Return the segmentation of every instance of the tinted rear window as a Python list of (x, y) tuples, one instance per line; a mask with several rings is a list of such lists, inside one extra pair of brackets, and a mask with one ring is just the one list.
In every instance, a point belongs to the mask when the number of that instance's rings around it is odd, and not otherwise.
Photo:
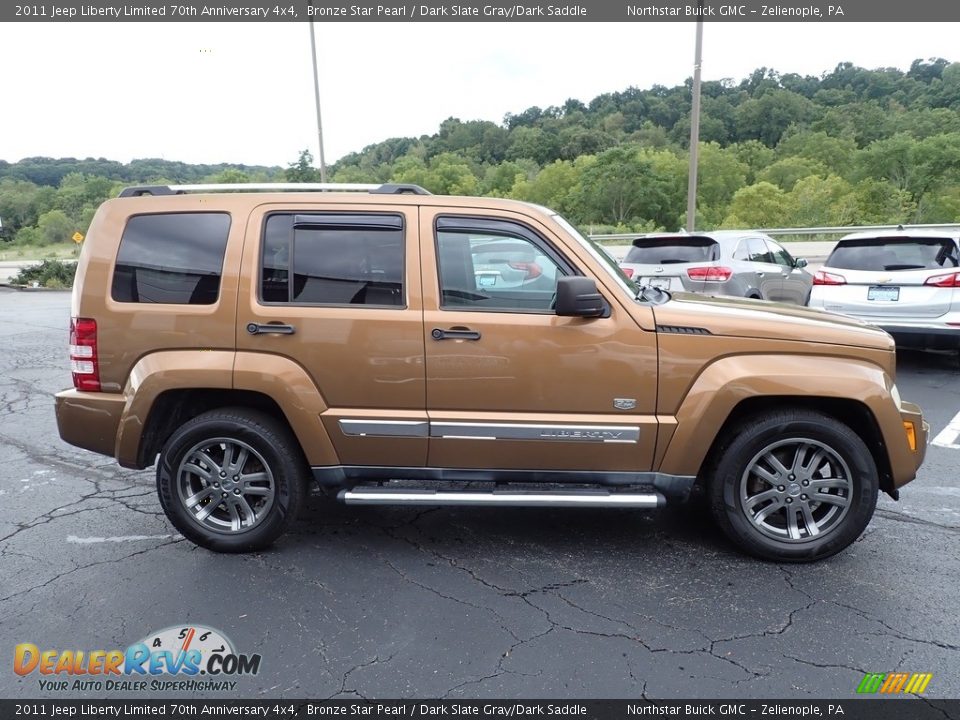
[(887, 271), (933, 269), (958, 267), (960, 263), (956, 243), (950, 239), (940, 238), (885, 238), (881, 237), (860, 240), (840, 241), (827, 260), (826, 265), (832, 268), (868, 271)]
[(269, 215), (266, 225), (262, 254), (261, 297), (266, 302), (286, 302), (305, 305), (352, 305), (403, 306), (404, 234), (402, 217), (384, 214), (364, 213), (317, 213), (308, 215), (278, 214)]
[(624, 262), (640, 264), (653, 264), (658, 265), (711, 262), (720, 259), (720, 249), (718, 243), (708, 238), (686, 237), (676, 238), (640, 238), (633, 241), (633, 246), (626, 255)]
[(112, 283), (112, 298), (119, 302), (209, 305), (215, 303), (219, 295), (220, 281), (231, 217), (225, 213), (162, 213), (133, 216), (128, 221), (121, 240)]

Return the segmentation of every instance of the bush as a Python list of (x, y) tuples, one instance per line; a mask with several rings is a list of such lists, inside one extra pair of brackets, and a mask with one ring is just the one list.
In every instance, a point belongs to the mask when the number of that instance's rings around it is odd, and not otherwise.
[(12, 279), (11, 283), (15, 285), (24, 285), (31, 286), (35, 283), (43, 287), (62, 289), (72, 288), (77, 262), (65, 262), (58, 260), (43, 260), (40, 264), (27, 267), (22, 269), (19, 274)]

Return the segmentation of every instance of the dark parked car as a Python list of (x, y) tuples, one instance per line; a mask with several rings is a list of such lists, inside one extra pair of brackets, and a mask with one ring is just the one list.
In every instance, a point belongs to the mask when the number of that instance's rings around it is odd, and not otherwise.
[(804, 269), (808, 263), (802, 258), (794, 259), (782, 246), (763, 234), (746, 231), (718, 231), (706, 233), (687, 234), (681, 233), (645, 235), (634, 240), (621, 265), (624, 272), (636, 282), (669, 290), (753, 298), (805, 305), (809, 298), (814, 277)]

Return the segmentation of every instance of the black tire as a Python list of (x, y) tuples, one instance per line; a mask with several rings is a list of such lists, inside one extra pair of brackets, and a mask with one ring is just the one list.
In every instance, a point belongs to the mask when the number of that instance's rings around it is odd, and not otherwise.
[(716, 451), (708, 479), (710, 500), (713, 516), (727, 536), (744, 551), (762, 558), (784, 562), (807, 562), (826, 558), (846, 548), (862, 534), (874, 513), (878, 491), (878, 474), (873, 457), (861, 438), (846, 425), (829, 416), (813, 411), (797, 409), (767, 413), (750, 418), (731, 430)]
[[(261, 550), (273, 543), (295, 520), (307, 493), (308, 470), (301, 449), (286, 426), (264, 413), (244, 408), (225, 408), (204, 413), (185, 423), (172, 434), (161, 451), (157, 471), (157, 490), (162, 507), (171, 522), (183, 536), (200, 546), (218, 552), (234, 553)], [(195, 501), (188, 507), (187, 498)]]

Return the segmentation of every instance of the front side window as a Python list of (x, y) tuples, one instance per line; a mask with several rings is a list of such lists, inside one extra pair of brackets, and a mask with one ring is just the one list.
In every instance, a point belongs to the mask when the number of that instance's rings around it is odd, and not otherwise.
[(436, 240), (443, 309), (469, 309), (511, 312), (552, 312), (558, 277), (572, 273), (571, 269), (543, 239), (524, 226), (507, 221), (464, 218), (438, 218)]
[(793, 268), (795, 265), (795, 261), (785, 249), (776, 243), (767, 239), (766, 243), (776, 264), (786, 268)]
[(231, 217), (225, 213), (159, 213), (130, 217), (122, 235), (112, 282), (111, 295), (116, 302), (209, 305), (217, 301)]
[(772, 255), (769, 251), (763, 238), (747, 238), (748, 256), (748, 260), (751, 262), (774, 264), (774, 260)]
[(322, 213), (306, 215), (276, 212), (267, 218), (262, 247), (260, 292), (263, 302), (311, 305), (357, 305), (399, 307), (404, 305), (403, 279), (404, 269), (404, 249), (403, 222), (400, 216), (374, 214)]

